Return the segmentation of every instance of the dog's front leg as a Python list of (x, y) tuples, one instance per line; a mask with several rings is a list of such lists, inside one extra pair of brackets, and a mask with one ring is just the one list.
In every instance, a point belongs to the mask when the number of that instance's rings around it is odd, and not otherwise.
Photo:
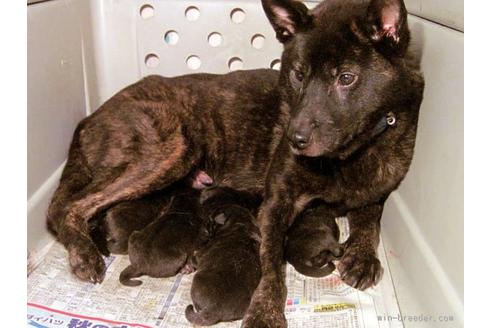
[(377, 284), (381, 278), (383, 273), (383, 269), (377, 257), (377, 247), (379, 243), (380, 221), (383, 209), (383, 203), (379, 204), (375, 204), (359, 208), (348, 212), (347, 216), (349, 221), (350, 231), (350, 235), (345, 244), (346, 248), (338, 267), (342, 280), (349, 285), (360, 290), (364, 290)]
[(286, 234), (288, 223), (291, 222), (295, 215), (293, 201), (282, 199), (278, 195), (265, 200), (260, 209), (258, 218), (260, 223), (261, 239), (260, 254), (262, 270), (262, 277), (259, 284), (254, 293), (249, 307), (242, 323), (242, 327), (253, 328), (280, 328), (287, 327), (287, 323), (284, 315), (284, 307), (287, 291), (285, 284), (285, 265), (283, 251), (284, 238)]

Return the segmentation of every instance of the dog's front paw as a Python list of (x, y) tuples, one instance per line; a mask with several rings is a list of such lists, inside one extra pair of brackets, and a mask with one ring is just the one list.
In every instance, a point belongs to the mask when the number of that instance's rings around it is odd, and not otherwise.
[(374, 251), (358, 247), (353, 247), (349, 245), (346, 250), (338, 265), (338, 269), (342, 280), (347, 284), (359, 290), (364, 290), (377, 284), (380, 280), (383, 274), (383, 269)]
[(69, 262), (72, 272), (80, 279), (84, 281), (89, 281), (95, 283), (100, 283), (103, 281), (105, 272), (105, 264), (96, 246), (90, 239), (82, 238), (77, 243), (72, 244), (69, 248)]
[(284, 313), (274, 308), (267, 303), (273, 300), (263, 300), (258, 302), (254, 301), (251, 303), (247, 313), (243, 319), (241, 327), (244, 328), (286, 328), (287, 324)]
[(261, 281), (254, 294), (247, 312), (242, 322), (242, 328), (287, 328), (287, 323), (283, 309), (284, 302), (283, 301), (285, 297), (283, 297), (284, 292), (281, 286), (279, 289), (275, 289), (275, 284), (269, 284), (264, 281)]
[(266, 314), (254, 313), (256, 314), (247, 315), (243, 320), (241, 328), (287, 328), (287, 323), (284, 315), (280, 316), (276, 316), (272, 313)]

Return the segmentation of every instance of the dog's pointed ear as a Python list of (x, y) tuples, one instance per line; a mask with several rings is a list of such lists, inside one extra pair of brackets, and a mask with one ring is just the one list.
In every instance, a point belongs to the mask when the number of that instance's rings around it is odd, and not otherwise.
[(368, 7), (367, 14), (368, 34), (372, 41), (377, 45), (379, 49), (390, 55), (403, 55), (407, 49), (410, 37), (407, 21), (407, 12), (403, 0), (371, 0)]
[(276, 33), (277, 38), (280, 42), (284, 43), (291, 39), (297, 32), (305, 30), (311, 27), (312, 23), (312, 16), (309, 14), (308, 9), (302, 2), (294, 0), (262, 0), (263, 8), (268, 18)]

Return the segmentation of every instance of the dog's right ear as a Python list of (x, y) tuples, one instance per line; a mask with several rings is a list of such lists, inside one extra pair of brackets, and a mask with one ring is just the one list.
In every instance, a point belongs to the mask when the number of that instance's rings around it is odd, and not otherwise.
[(368, 32), (371, 39), (376, 46), (382, 51), (390, 55), (396, 54), (400, 55), (404, 54), (408, 47), (410, 36), (407, 20), (407, 12), (403, 0), (371, 0), (368, 6), (367, 13)]
[(284, 43), (291, 39), (297, 32), (308, 29), (312, 24), (312, 16), (309, 14), (308, 9), (304, 4), (299, 1), (293, 0), (262, 0), (263, 8), (268, 18), (276, 33), (277, 38), (280, 42)]

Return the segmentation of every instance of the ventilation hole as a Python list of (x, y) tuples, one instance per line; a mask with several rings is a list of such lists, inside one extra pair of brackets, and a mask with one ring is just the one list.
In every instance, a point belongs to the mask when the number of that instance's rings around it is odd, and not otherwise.
[(265, 37), (263, 35), (259, 34), (255, 34), (252, 38), (251, 40), (251, 44), (253, 48), (258, 49), (262, 49), (264, 46)]
[(195, 21), (199, 19), (200, 13), (199, 9), (197, 7), (191, 6), (192, 7), (188, 7), (185, 11), (185, 14), (186, 18), (190, 21)]
[(201, 65), (201, 61), (199, 57), (195, 55), (192, 55), (188, 57), (186, 61), (188, 68), (189, 68), (193, 70), (197, 70)]
[(165, 42), (166, 43), (170, 45), (174, 45), (178, 43), (179, 39), (179, 35), (176, 31), (172, 30), (165, 32), (164, 40)]
[(218, 47), (222, 42), (222, 36), (220, 33), (216, 32), (213, 32), (209, 34), (208, 38), (208, 42), (210, 46), (214, 47)]
[(154, 7), (148, 4), (144, 4), (140, 9), (140, 16), (144, 19), (148, 19), (154, 16)]
[(145, 58), (145, 65), (149, 68), (154, 68), (158, 66), (159, 64), (159, 57), (155, 54), (148, 54)]
[(242, 9), (238, 8), (236, 8), (232, 10), (230, 16), (232, 22), (238, 24), (243, 22), (245, 18), (245, 13)]
[(270, 68), (276, 70), (280, 70), (281, 64), (281, 63), (280, 59), (276, 59), (272, 61), (270, 65)]
[(234, 57), (230, 59), (228, 63), (229, 69), (231, 71), (239, 70), (243, 68), (243, 62), (240, 58), (236, 57)]

